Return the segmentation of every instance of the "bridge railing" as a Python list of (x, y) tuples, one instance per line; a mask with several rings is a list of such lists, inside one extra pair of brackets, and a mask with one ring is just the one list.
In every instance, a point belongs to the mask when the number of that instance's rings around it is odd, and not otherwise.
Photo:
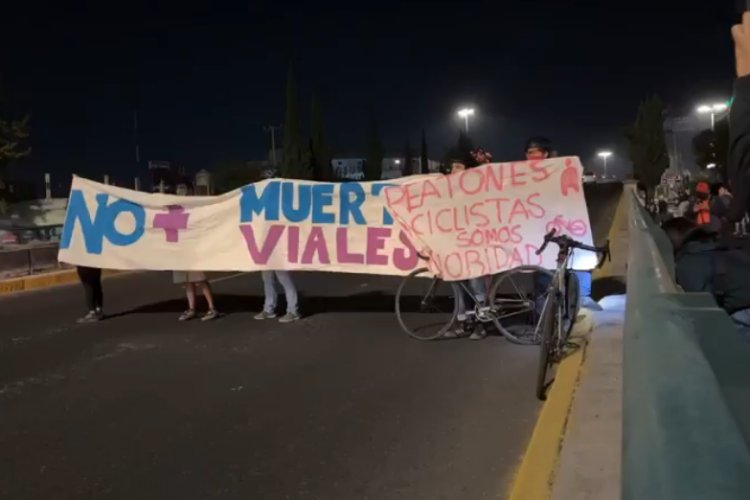
[(625, 328), (623, 370), (623, 437), (622, 500), (680, 500), (691, 499), (736, 500), (750, 498), (750, 345), (737, 333), (731, 320), (709, 294), (690, 294), (681, 292), (674, 281), (674, 266), (672, 250), (668, 239), (637, 200), (634, 191), (630, 190), (623, 194), (628, 197), (630, 231), (627, 279), (628, 294)]

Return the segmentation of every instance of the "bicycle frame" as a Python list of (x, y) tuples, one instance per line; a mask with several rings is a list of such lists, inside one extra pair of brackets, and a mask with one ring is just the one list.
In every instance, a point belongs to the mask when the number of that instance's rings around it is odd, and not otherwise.
[[(551, 297), (556, 293), (559, 300), (568, 301), (569, 299), (566, 288), (565, 274), (569, 272), (568, 265), (573, 254), (573, 248), (562, 249), (558, 250), (557, 265), (551, 281), (547, 288), (545, 301), (540, 314), (540, 318), (543, 318), (549, 306)], [(562, 343), (564, 335), (563, 332), (564, 324), (562, 316), (562, 310), (568, 310), (568, 304), (564, 302), (563, 307), (558, 307), (555, 313), (557, 316), (555, 337), (556, 341), (555, 345)], [(543, 326), (541, 321), (536, 324), (535, 334), (540, 334), (539, 329)]]

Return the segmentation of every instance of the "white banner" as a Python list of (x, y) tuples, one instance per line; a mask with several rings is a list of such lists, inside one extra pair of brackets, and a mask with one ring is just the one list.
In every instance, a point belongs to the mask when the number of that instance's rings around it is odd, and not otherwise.
[[(427, 264), (419, 258), (409, 235), (434, 256), (442, 256), (445, 279), (456, 279), (482, 271), (473, 261), (492, 250), (492, 261), (483, 270), (491, 273), (528, 263), (554, 267), (555, 250), (551, 249), (540, 260), (533, 253), (550, 223), (584, 242), (592, 241), (581, 183), (581, 167), (576, 159), (566, 158), (537, 163), (493, 164), (451, 176), (427, 175), (380, 182), (323, 183), (281, 179), (265, 180), (219, 196), (207, 197), (148, 194), (74, 177), (60, 245), (59, 261), (71, 264), (108, 269), (205, 271), (312, 270), (389, 275), (402, 275)], [(392, 211), (402, 224), (395, 224), (385, 202), (385, 188), (389, 190)], [(455, 270), (461, 260), (461, 273)]]
[[(546, 233), (553, 229), (585, 244), (592, 245), (592, 233), (582, 183), (582, 168), (577, 157), (569, 157), (535, 161), (490, 164), (441, 178), (421, 178), (393, 187), (385, 188), (388, 208), (423, 256), (428, 256), (430, 271), (449, 281), (464, 280), (498, 273), (523, 265), (538, 265), (551, 269), (556, 267), (557, 246), (551, 244), (542, 255), (536, 255)], [(574, 255), (572, 267), (579, 270), (590, 270), (596, 265), (596, 254), (578, 251)]]
[(405, 275), (419, 264), (417, 255), (404, 233), (397, 228), (385, 207), (382, 189), (404, 181), (330, 183), (277, 179), (261, 181), (223, 195), (208, 197), (150, 194), (102, 184), (74, 177), (60, 246), (59, 261), (71, 264), (110, 269), (137, 270), (249, 271), (269, 269), (314, 270), (392, 275)]

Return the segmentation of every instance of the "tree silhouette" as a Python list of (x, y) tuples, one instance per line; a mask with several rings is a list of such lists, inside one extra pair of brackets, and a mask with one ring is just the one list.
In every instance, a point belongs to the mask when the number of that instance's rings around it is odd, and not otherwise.
[(331, 163), (331, 154), (326, 139), (324, 120), (322, 108), (319, 100), (313, 95), (311, 110), (311, 136), (310, 161), (312, 169), (313, 179), (320, 181), (324, 181), (329, 182), (334, 180), (333, 170)]
[(634, 124), (628, 128), (625, 134), (629, 142), (629, 155), (633, 165), (633, 172), (647, 189), (647, 195), (650, 197), (654, 189), (661, 181), (661, 176), (670, 164), (664, 134), (664, 107), (662, 101), (656, 96), (644, 100), (640, 103)]
[(364, 178), (369, 181), (380, 180), (382, 176), (383, 148), (380, 138), (377, 120), (374, 111), (371, 110), (369, 114), (368, 127), (368, 150), (367, 159), (364, 168)]
[(311, 176), (311, 170), (309, 164), (309, 156), (305, 148), (302, 143), (300, 133), (296, 83), (293, 68), (290, 64), (288, 69), (286, 95), (286, 108), (283, 138), (283, 156), (281, 168), (281, 173), (282, 177), (294, 179), (309, 179)]
[(420, 174), (428, 174), (429, 170), (428, 149), (425, 131), (423, 129), (421, 139), (420, 162)]

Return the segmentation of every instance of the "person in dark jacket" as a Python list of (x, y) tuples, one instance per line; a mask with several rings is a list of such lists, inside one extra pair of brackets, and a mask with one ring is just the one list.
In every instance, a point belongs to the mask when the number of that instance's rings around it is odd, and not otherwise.
[(739, 331), (750, 341), (750, 255), (743, 250), (722, 248), (718, 242), (718, 235), (699, 226), (692, 220), (682, 217), (665, 222), (662, 227), (672, 243), (675, 255), (675, 274), (677, 283), (687, 292), (707, 292), (714, 295), (718, 303), (732, 318)]

